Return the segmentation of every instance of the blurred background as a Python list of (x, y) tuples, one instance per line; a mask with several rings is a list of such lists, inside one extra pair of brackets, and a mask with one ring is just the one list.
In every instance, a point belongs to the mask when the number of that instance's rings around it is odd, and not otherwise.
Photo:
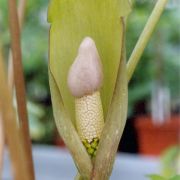
[[(149, 44), (144, 53), (133, 77), (129, 85), (129, 107), (127, 124), (119, 147), (119, 151), (136, 154), (147, 155), (161, 155), (165, 150), (170, 148), (168, 155), (169, 159), (175, 159), (178, 153), (178, 145), (180, 141), (180, 12), (180, 1), (170, 1), (153, 35)], [(34, 144), (46, 144), (64, 147), (63, 142), (58, 134), (54, 123), (49, 89), (47, 63), (48, 65), (48, 33), (50, 26), (47, 22), (47, 14), (48, 0), (29, 0), (27, 5), (22, 33), (22, 41), (23, 63), (26, 83), (27, 97), (31, 139)], [(134, 47), (152, 9), (155, 1), (135, 1), (133, 10), (128, 19), (126, 44), (127, 50), (127, 57), (129, 57)], [(0, 0), (0, 34), (4, 49), (4, 54), (7, 60), (10, 44), (10, 36), (8, 26), (7, 1)]]

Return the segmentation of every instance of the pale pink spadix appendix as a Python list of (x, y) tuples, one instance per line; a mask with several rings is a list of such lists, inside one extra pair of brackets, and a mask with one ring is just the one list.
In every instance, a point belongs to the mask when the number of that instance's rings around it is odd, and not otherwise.
[(93, 39), (89, 37), (84, 38), (79, 47), (78, 54), (69, 70), (68, 79), (68, 84), (70, 92), (74, 96), (75, 100), (76, 125), (78, 133), (89, 154), (92, 156), (95, 156), (98, 146), (99, 141), (104, 124), (104, 120), (103, 111), (100, 94), (100, 89), (102, 85), (103, 77), (103, 73), (101, 60), (95, 43)]

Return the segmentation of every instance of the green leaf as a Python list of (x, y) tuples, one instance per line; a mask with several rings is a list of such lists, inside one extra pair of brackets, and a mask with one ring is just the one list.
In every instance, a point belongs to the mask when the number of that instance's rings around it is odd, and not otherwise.
[(180, 175), (176, 175), (170, 178), (166, 178), (162, 176), (154, 174), (153, 175), (149, 175), (146, 177), (148, 177), (152, 180), (180, 180)]
[(72, 63), (76, 57), (78, 48), (80, 44), (84, 37), (89, 36), (94, 39), (102, 61), (104, 74), (104, 82), (102, 87), (101, 92), (104, 114), (106, 116), (109, 105), (111, 101), (117, 75), (121, 53), (122, 42), (121, 39), (122, 29), (122, 25), (120, 22), (120, 16), (127, 16), (130, 11), (130, 6), (129, 1), (125, 0), (79, 0), (51, 0), (49, 8), (48, 19), (51, 24), (50, 35), (50, 56), (49, 67), (53, 75), (57, 85), (61, 93), (65, 108), (67, 109), (70, 114), (71, 119), (74, 119), (74, 99), (70, 93), (67, 84), (67, 76), (69, 68)]
[(167, 180), (167, 179), (159, 175), (154, 175), (156, 174), (152, 175), (148, 175), (148, 177), (152, 180)]
[(55, 120), (58, 130), (60, 130), (60, 134), (66, 145), (71, 153), (79, 172), (82, 176), (84, 178), (90, 177), (90, 176), (92, 169), (92, 164), (89, 156), (86, 151), (86, 150), (81, 142), (81, 141), (71, 121), (66, 109), (65, 110), (61, 95), (58, 88), (51, 71), (49, 71), (49, 78), (51, 94), (53, 109)]
[(170, 178), (170, 180), (180, 180), (180, 175), (175, 175), (174, 177)]

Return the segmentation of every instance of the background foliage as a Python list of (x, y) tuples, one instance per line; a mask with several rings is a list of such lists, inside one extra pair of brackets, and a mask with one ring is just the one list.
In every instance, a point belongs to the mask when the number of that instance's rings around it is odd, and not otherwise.
[[(137, 102), (141, 101), (145, 101), (144, 105), (149, 103), (153, 82), (158, 80), (158, 61), (161, 60), (162, 62), (162, 74), (164, 83), (170, 88), (171, 95), (172, 99), (172, 105), (175, 104), (174, 111), (180, 102), (180, 93), (179, 95), (180, 87), (180, 69), (180, 31), (176, 28), (180, 26), (180, 16), (178, 12), (179, 6), (172, 6), (170, 3), (161, 18), (159, 23), (149, 44), (144, 53), (132, 79), (130, 83), (129, 90), (129, 114), (134, 115), (134, 108)], [(127, 32), (127, 53), (129, 57), (136, 42), (142, 30), (147, 19), (154, 4), (152, 1), (147, 2), (145, 1), (138, 1), (135, 3), (135, 7), (129, 18)], [(159, 53), (157, 48), (159, 48)]]

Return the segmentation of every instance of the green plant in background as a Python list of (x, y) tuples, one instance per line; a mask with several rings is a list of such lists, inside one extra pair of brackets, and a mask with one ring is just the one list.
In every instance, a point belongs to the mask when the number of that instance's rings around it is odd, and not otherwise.
[[(180, 81), (179, 71), (180, 67), (180, 60), (179, 62), (180, 53), (179, 49), (180, 43), (180, 32), (176, 26), (180, 27), (180, 20), (179, 11), (180, 7), (177, 2), (173, 8), (169, 6), (173, 3), (169, 0), (169, 5), (161, 18), (154, 33), (155, 34), (152, 38), (141, 58), (141, 61), (138, 66), (135, 72), (129, 85), (129, 100), (128, 105), (129, 115), (133, 116), (135, 112), (135, 107), (138, 101), (142, 101), (148, 104), (150, 97), (151, 92), (152, 82), (156, 80), (156, 65), (159, 60), (157, 56), (156, 50), (157, 44), (159, 44), (162, 56), (163, 66), (164, 66), (163, 71), (164, 80), (171, 92), (172, 110), (175, 111), (179, 103), (179, 93), (180, 87), (179, 83), (175, 83)], [(127, 26), (127, 42), (126, 40), (127, 48), (127, 56), (130, 56), (134, 45), (136, 42), (143, 26), (147, 19), (149, 14), (149, 10), (153, 5), (152, 1), (135, 1), (134, 8), (128, 19)], [(158, 39), (160, 33), (161, 39), (160, 43)]]
[(174, 146), (167, 149), (162, 155), (161, 161), (162, 163), (162, 173), (164, 177), (169, 178), (174, 176), (180, 172), (180, 164), (179, 166), (180, 162), (180, 148), (177, 144), (177, 146)]
[(178, 175), (168, 178), (162, 177), (164, 176), (156, 175), (150, 175), (148, 176), (150, 180), (179, 180), (180, 179), (180, 175)]
[[(107, 0), (103, 1), (100, 0), (86, 1), (79, 0), (75, 1), (71, 0), (65, 1), (52, 0), (49, 8), (48, 19), (51, 24), (50, 35), (50, 50), (49, 73), (49, 78), (52, 100), (55, 121), (60, 134), (71, 153), (79, 173), (76, 179), (109, 179), (112, 169), (119, 142), (125, 125), (127, 112), (127, 86), (130, 79), (149, 39), (158, 20), (167, 2), (166, 0), (162, 0), (158, 1), (156, 6), (146, 25), (144, 30), (130, 58), (126, 68), (126, 62), (125, 33), (127, 16), (130, 12), (130, 1), (122, 0), (111, 1)], [(101, 136), (96, 156), (91, 160), (76, 130), (76, 126), (79, 126), (75, 120), (75, 113), (80, 113), (74, 107), (74, 99), (67, 86), (67, 78), (69, 69), (75, 58), (79, 47), (83, 39), (89, 35), (94, 41), (101, 59), (104, 75), (104, 81), (100, 92), (101, 96), (105, 120), (105, 124)], [(87, 97), (92, 95), (87, 93)], [(93, 58), (95, 56), (91, 54)]]
[(163, 153), (161, 157), (162, 171), (161, 175), (154, 174), (152, 175), (148, 175), (149, 179), (154, 180), (178, 180), (180, 179), (180, 175), (178, 175), (180, 171), (180, 148), (178, 144), (177, 146), (173, 146), (169, 148)]
[[(28, 112), (30, 124), (30, 130), (31, 138), (33, 142), (40, 143), (54, 143), (55, 127), (52, 114), (52, 110), (50, 100), (47, 65), (48, 61), (48, 51), (47, 53), (48, 45), (48, 25), (46, 16), (48, 0), (39, 1), (33, 0), (27, 2), (27, 4), (25, 16), (25, 20), (22, 32), (22, 46), (23, 64), (25, 76), (28, 102)], [(9, 44), (10, 39), (9, 34), (8, 28), (7, 1), (0, 1), (0, 24), (3, 26), (0, 26), (0, 32), (2, 35), (2, 41), (4, 45), (5, 49), (5, 53), (6, 57), (8, 56)]]

